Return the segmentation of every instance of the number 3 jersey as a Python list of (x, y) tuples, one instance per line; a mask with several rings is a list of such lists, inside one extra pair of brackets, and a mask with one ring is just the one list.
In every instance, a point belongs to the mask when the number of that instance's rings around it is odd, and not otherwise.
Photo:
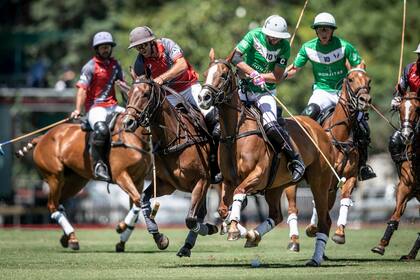
[(348, 42), (340, 38), (333, 36), (330, 42), (326, 45), (322, 45), (318, 37), (303, 44), (296, 57), (293, 65), (299, 68), (304, 66), (308, 60), (311, 61), (314, 78), (314, 90), (319, 89), (330, 91), (335, 91), (341, 87), (341, 81), (346, 77), (348, 70), (345, 65), (347, 59), (352, 67), (361, 63), (362, 59), (356, 49)]
[[(260, 73), (268, 73), (273, 72), (276, 65), (280, 67), (285, 68), (290, 55), (290, 45), (288, 41), (284, 39), (280, 40), (277, 44), (273, 45), (267, 42), (265, 34), (262, 32), (261, 28), (255, 28), (247, 33), (244, 38), (240, 41), (236, 47), (237, 50), (243, 54), (244, 62)], [(258, 86), (253, 85), (251, 81), (245, 81), (248, 90), (257, 93), (267, 92), (263, 90)], [(276, 84), (272, 83), (266, 83), (268, 91), (270, 91), (276, 88)]]

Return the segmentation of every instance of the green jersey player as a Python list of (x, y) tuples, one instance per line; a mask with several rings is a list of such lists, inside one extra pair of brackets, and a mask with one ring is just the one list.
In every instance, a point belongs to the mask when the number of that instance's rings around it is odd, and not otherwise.
[[(332, 35), (337, 27), (335, 19), (331, 14), (323, 12), (317, 15), (314, 20), (312, 27), (316, 31), (317, 37), (303, 44), (298, 53), (292, 65), (287, 67), (287, 79), (292, 77), (310, 60), (314, 78), (313, 93), (305, 109), (302, 114), (309, 116), (316, 120), (319, 116), (320, 112), (328, 107), (336, 105), (339, 99), (342, 81), (346, 76), (350, 68), (366, 68), (365, 64), (358, 52), (350, 43), (340, 38)], [(358, 138), (360, 158), (359, 167), (359, 180), (366, 180), (377, 177), (370, 166), (366, 164), (368, 153), (367, 149), (370, 142), (370, 133), (367, 121), (367, 116), (361, 113), (358, 117), (360, 127), (363, 134)]]
[(234, 51), (232, 62), (237, 67), (239, 72), (247, 77), (241, 81), (241, 88), (239, 92), (241, 100), (253, 103), (258, 107), (262, 114), (264, 129), (276, 148), (277, 146), (280, 153), (280, 147), (284, 147), (283, 150), (289, 162), (289, 168), (292, 174), (292, 180), (297, 183), (302, 177), (305, 170), (305, 166), (301, 157), (295, 148), (284, 126), (281, 126), (277, 120), (277, 109), (276, 102), (273, 96), (276, 94), (276, 84), (280, 82), (287, 65), (287, 61), (290, 56), (290, 45), (287, 39), (291, 37), (287, 30), (287, 23), (283, 18), (277, 15), (272, 15), (266, 19), (263, 27), (254, 29), (248, 32), (243, 39), (239, 42)]

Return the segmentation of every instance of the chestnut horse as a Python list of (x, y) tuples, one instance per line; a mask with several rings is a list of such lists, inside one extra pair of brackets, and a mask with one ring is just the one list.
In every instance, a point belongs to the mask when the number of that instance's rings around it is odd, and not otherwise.
[[(414, 92), (408, 92), (402, 98), (399, 110), (400, 114), (401, 129), (397, 133), (403, 147), (401, 154), (395, 155), (399, 158), (392, 158), (396, 163), (399, 176), (399, 182), (397, 186), (396, 197), (396, 206), (388, 223), (385, 233), (377, 246), (372, 248), (372, 252), (383, 255), (385, 251), (385, 247), (388, 246), (394, 231), (398, 229), (399, 222), (405, 210), (408, 201), (415, 197), (420, 203), (420, 158), (417, 156), (420, 155), (420, 131), (419, 127), (420, 123), (420, 98), (418, 94)], [(420, 248), (420, 232), (412, 249), (409, 254), (401, 257), (401, 260), (414, 260)]]
[[(33, 159), (43, 179), (48, 185), (50, 189), (47, 206), (52, 218), (59, 223), (64, 232), (60, 240), (63, 247), (69, 247), (74, 250), (79, 250), (79, 243), (76, 237), (74, 229), (66, 217), (64, 210), (59, 204), (74, 196), (84, 187), (89, 180), (93, 178), (90, 158), (87, 145), (89, 134), (81, 130), (80, 124), (72, 123), (66, 123), (55, 127), (43, 135), (33, 139), (28, 148), (35, 146)], [(133, 227), (141, 207), (141, 195), (144, 179), (151, 166), (151, 158), (148, 150), (148, 136), (144, 135), (144, 129), (140, 128), (133, 133), (128, 133), (121, 129), (122, 116), (118, 116), (113, 134), (109, 156), (110, 170), (113, 181), (117, 184), (128, 194), (133, 205), (123, 222)], [(162, 234), (156, 233), (154, 237), (159, 249), (165, 249), (168, 245), (168, 238)], [(125, 242), (131, 234), (130, 230), (121, 236), (121, 241), (117, 246), (117, 251), (122, 251)]]
[[(339, 100), (331, 116), (326, 119), (322, 125), (326, 131), (334, 147), (335, 159), (335, 163), (334, 167), (337, 171), (339, 175), (347, 179), (341, 189), (341, 198), (339, 216), (337, 223), (337, 228), (332, 238), (332, 240), (338, 244), (345, 244), (345, 228), (347, 221), (348, 209), (353, 203), (351, 199), (351, 195), (357, 183), (359, 155), (356, 138), (354, 138), (359, 128), (358, 118), (364, 112), (368, 110), (371, 102), (370, 89), (370, 79), (367, 75), (365, 69), (355, 68), (349, 71), (343, 82), (341, 94)], [(306, 231), (308, 236), (314, 237), (318, 227), (314, 224), (310, 224)], [(334, 177), (334, 181), (331, 189), (333, 193), (330, 197), (330, 207), (333, 206), (337, 190), (335, 187), (336, 182)], [(316, 210), (314, 207), (312, 221), (316, 221)]]
[[(283, 219), (281, 211), (281, 196), (284, 189), (292, 183), (285, 156), (281, 156), (280, 162), (273, 175), (271, 169), (273, 158), (275, 154), (273, 149), (266, 141), (263, 136), (259, 113), (254, 114), (240, 101), (236, 81), (236, 76), (228, 60), (214, 60), (214, 51), (210, 51), (210, 67), (206, 72), (206, 81), (199, 96), (200, 106), (205, 109), (213, 105), (219, 108), (221, 131), (220, 148), (219, 153), (220, 165), (224, 178), (223, 185), (224, 195), (219, 210), (221, 217), (225, 218), (229, 215), (230, 228), (228, 234), (228, 240), (237, 240), (243, 235), (241, 227), (239, 227), (241, 206), (247, 194), (263, 192), (269, 207), (269, 218), (253, 230), (248, 231), (245, 247), (255, 247), (260, 242), (262, 235), (274, 228)], [(318, 226), (320, 230), (316, 242), (314, 255), (311, 260), (307, 262), (307, 266), (319, 266), (323, 260), (323, 256), (331, 224), (328, 208), (328, 201), (329, 189), (332, 179), (332, 173), (327, 164), (310, 140), (294, 120), (286, 119), (286, 126), (297, 147), (307, 167), (305, 177), (311, 188), (319, 215)], [(328, 137), (319, 124), (308, 117), (300, 116), (298, 120), (312, 137), (331, 163), (333, 160), (333, 149)], [(272, 184), (268, 187), (270, 174), (273, 177)], [(227, 213), (229, 205), (233, 205), (230, 214)]]
[[(191, 203), (186, 220), (186, 224), (190, 231), (184, 245), (177, 253), (178, 257), (189, 256), (198, 234), (203, 235), (210, 235), (218, 232), (217, 226), (203, 222), (207, 212), (206, 203), (206, 195), (210, 185), (209, 156), (210, 148), (208, 140), (201, 127), (206, 128), (204, 120), (200, 113), (191, 108), (189, 104), (184, 100), (185, 107), (173, 107), (166, 98), (169, 88), (158, 85), (150, 79), (150, 75), (137, 77), (133, 72), (135, 82), (129, 93), (126, 116), (124, 120), (125, 127), (129, 130), (134, 130), (139, 126), (150, 127), (155, 153), (157, 196), (168, 195), (177, 190), (191, 193)], [(194, 114), (197, 118), (191, 118), (189, 114)]]

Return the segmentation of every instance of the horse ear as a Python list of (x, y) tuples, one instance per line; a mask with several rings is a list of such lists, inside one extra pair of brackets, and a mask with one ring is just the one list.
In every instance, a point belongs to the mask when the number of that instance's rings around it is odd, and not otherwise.
[(230, 54), (227, 56), (226, 61), (230, 63), (235, 52), (235, 50), (232, 50)]
[(146, 66), (145, 69), (146, 78), (149, 79), (151, 79), (152, 73), (151, 75), (151, 70), (150, 66)]
[(400, 94), (402, 96), (406, 95), (405, 94), (405, 93), (400, 84), (398, 82), (397, 86), (397, 90)]
[(135, 72), (133, 67), (131, 66), (130, 65), (129, 70), (130, 74), (133, 81), (135, 81), (138, 77)]
[(214, 62), (215, 58), (215, 53), (213, 48), (211, 48), (209, 54), (210, 61), (211, 63)]

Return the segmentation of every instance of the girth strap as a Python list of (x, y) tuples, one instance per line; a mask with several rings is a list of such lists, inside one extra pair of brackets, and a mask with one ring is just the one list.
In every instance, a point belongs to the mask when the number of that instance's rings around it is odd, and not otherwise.
[(205, 137), (196, 137), (191, 139), (190, 139), (183, 143), (178, 145), (175, 145), (167, 147), (160, 149), (157, 150), (156, 153), (162, 155), (169, 155), (167, 154), (178, 152), (183, 150), (188, 147), (199, 143), (208, 142), (208, 139)]

